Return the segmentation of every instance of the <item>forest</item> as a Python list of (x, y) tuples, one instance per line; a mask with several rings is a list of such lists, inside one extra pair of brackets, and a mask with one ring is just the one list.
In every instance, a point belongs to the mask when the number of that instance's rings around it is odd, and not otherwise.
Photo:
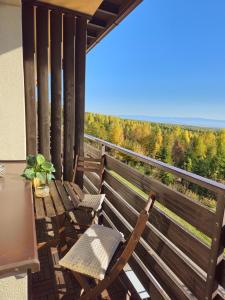
[[(225, 182), (225, 130), (217, 130), (194, 127), (188, 127), (154, 123), (142, 121), (124, 119), (114, 116), (90, 113), (86, 113), (85, 132), (92, 135), (134, 151), (159, 160), (202, 176), (213, 179), (220, 182)], [(130, 158), (122, 156), (121, 159), (138, 168), (146, 174), (151, 175), (159, 179), (164, 183), (168, 185), (176, 185), (180, 189), (187, 189), (187, 183), (178, 186), (176, 178), (171, 174), (158, 171), (142, 165), (141, 163), (136, 163)], [(190, 184), (188, 184), (188, 191), (194, 193), (203, 200), (204, 204), (211, 206), (212, 203), (207, 200), (214, 196), (211, 195), (205, 190)]]

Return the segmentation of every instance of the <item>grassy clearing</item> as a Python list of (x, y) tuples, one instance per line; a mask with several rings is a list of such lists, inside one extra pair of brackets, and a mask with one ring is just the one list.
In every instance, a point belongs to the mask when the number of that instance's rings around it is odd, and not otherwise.
[[(155, 205), (163, 212), (189, 232), (203, 242), (209, 246), (211, 245), (211, 239), (203, 233), (187, 222), (183, 219), (178, 216), (170, 210), (158, 202), (156, 200), (156, 204)], [(120, 176), (120, 175), (113, 171), (110, 171), (111, 174), (121, 182), (129, 187), (138, 194), (147, 200), (148, 196), (148, 195), (131, 183), (124, 178)]]

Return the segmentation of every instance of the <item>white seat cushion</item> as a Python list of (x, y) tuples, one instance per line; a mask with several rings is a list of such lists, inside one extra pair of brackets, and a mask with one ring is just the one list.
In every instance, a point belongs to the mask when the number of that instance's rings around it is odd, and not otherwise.
[(96, 211), (100, 210), (105, 197), (105, 194), (96, 194), (98, 195), (90, 194), (85, 194), (83, 199), (78, 205), (78, 207), (84, 207), (94, 209), (92, 210)]
[(94, 224), (88, 229), (85, 232), (69, 251), (59, 262), (60, 265), (71, 270), (100, 280), (104, 279), (106, 271), (113, 256), (118, 246), (123, 240), (123, 234), (114, 229), (109, 228), (101, 225)]

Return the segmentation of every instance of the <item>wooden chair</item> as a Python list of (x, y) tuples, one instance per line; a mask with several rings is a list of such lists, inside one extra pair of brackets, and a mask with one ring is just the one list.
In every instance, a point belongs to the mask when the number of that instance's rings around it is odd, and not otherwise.
[[(123, 243), (123, 235), (115, 229), (113, 229), (103, 226), (95, 224), (90, 227), (80, 238), (63, 258), (59, 262), (60, 265), (70, 270), (84, 290), (84, 291), (80, 298), (82, 300), (88, 300), (95, 299), (106, 289), (107, 289), (118, 276), (128, 261), (136, 247), (144, 230), (149, 217), (149, 211), (153, 208), (155, 197), (153, 194), (149, 199), (145, 208), (140, 214), (135, 227), (128, 240)], [(90, 285), (90, 278), (95, 279), (95, 284)]]
[[(64, 186), (67, 192), (70, 199), (74, 205), (74, 209), (77, 210), (82, 211), (87, 220), (90, 219), (92, 220), (87, 224), (77, 219), (72, 211), (68, 212), (67, 215), (69, 217), (71, 224), (75, 226), (75, 228), (79, 227), (82, 232), (84, 227), (85, 228), (89, 227), (95, 221), (96, 217), (100, 214), (103, 201), (105, 197), (105, 194), (101, 194), (102, 185), (104, 168), (104, 155), (99, 159), (95, 159), (86, 157), (82, 157), (77, 155), (75, 159), (73, 178), (72, 182), (68, 183), (69, 182), (64, 182)], [(99, 177), (99, 185), (97, 194), (87, 194), (83, 192), (79, 185), (75, 184), (74, 182), (76, 175), (78, 171), (85, 172), (92, 172), (96, 173)], [(72, 193), (70, 192), (72, 188)]]
[(85, 172), (92, 172), (96, 173), (99, 177), (99, 184), (98, 191), (100, 194), (102, 187), (103, 176), (104, 170), (104, 164), (105, 158), (104, 154), (101, 158), (97, 159), (86, 157), (84, 157), (77, 155), (76, 154), (74, 168), (73, 173), (73, 177), (72, 181), (75, 182), (76, 175), (79, 171), (84, 173)]

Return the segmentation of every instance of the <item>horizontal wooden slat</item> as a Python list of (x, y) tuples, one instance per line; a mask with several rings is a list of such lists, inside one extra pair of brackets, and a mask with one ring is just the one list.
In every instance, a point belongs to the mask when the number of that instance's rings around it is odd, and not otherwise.
[[(151, 297), (152, 300), (166, 300), (170, 299), (172, 300), (168, 295), (164, 295), (165, 293), (165, 291), (160, 292), (160, 288), (158, 286), (158, 290), (157, 288), (149, 279), (142, 268), (134, 258), (133, 256), (132, 256), (129, 261), (129, 263), (132, 269), (135, 273), (138, 278), (142, 284), (149, 293)], [(162, 287), (161, 289), (163, 290)]]
[(86, 177), (94, 184), (97, 189), (98, 189), (98, 188), (100, 184), (100, 180), (99, 176), (95, 173), (91, 172), (85, 172)]
[(81, 171), (92, 172), (96, 172), (100, 173), (100, 171), (95, 168), (97, 167), (86, 166), (82, 167), (84, 166), (80, 167), (79, 165), (76, 169), (76, 171)]
[(93, 194), (97, 194), (98, 192), (97, 188), (96, 188), (86, 176), (84, 176), (84, 186), (88, 191), (89, 193)]
[[(143, 262), (147, 268), (153, 275), (157, 279), (158, 283), (162, 286), (165, 292), (174, 300), (193, 299), (193, 297), (187, 297), (187, 288), (177, 280), (173, 273), (168, 274), (168, 267), (163, 263), (161, 259), (150, 250), (148, 251), (144, 248), (142, 244), (139, 243), (137, 249), (136, 247), (135, 253), (140, 257), (144, 258)], [(115, 214), (109, 205), (106, 200), (103, 205), (103, 210), (105, 214), (109, 217), (111, 221), (116, 227), (120, 231), (125, 235), (125, 238), (128, 238), (130, 233), (132, 229), (130, 230), (126, 227), (126, 222), (120, 218), (118, 213)]]
[(89, 144), (85, 143), (84, 145), (84, 149), (85, 155), (88, 155), (94, 158), (98, 158), (101, 157), (101, 151), (94, 147)]
[[(210, 249), (204, 244), (195, 237), (189, 233), (182, 227), (173, 221), (170, 217), (163, 213), (160, 209), (155, 206), (152, 211), (149, 221), (167, 238), (173, 243), (181, 250), (191, 259), (206, 271), (208, 266), (209, 254)], [(146, 203), (146, 200), (130, 188), (121, 183), (120, 181), (115, 178), (106, 170), (105, 173), (105, 181), (126, 201), (134, 208), (139, 212), (143, 209)], [(96, 176), (92, 176), (92, 178)]]
[(224, 289), (225, 287), (225, 256), (224, 256), (220, 264), (219, 268), (220, 278), (219, 283)]
[(87, 162), (97, 164), (97, 163), (101, 163), (102, 160), (101, 159), (97, 159), (90, 157), (83, 157), (79, 156), (79, 162), (77, 163), (81, 162), (81, 163), (85, 162), (83, 163)]
[(214, 220), (214, 213), (202, 205), (198, 203), (193, 201), (186, 196), (170, 188), (156, 180), (142, 174), (136, 170), (113, 158), (107, 155), (106, 156), (106, 167), (114, 171), (136, 186), (140, 189), (148, 194), (153, 191), (157, 194), (157, 200), (166, 207), (185, 220), (202, 232), (211, 237), (213, 233), (212, 231)]

